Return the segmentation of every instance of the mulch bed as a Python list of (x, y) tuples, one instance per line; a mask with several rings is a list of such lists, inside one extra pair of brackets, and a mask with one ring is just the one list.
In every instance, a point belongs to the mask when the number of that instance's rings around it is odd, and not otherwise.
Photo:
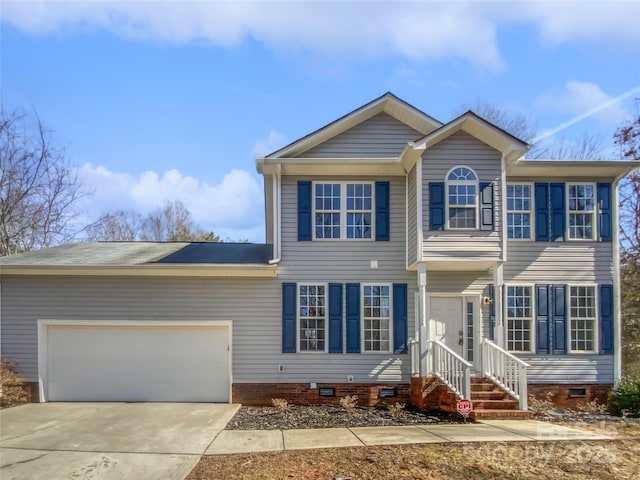
[(409, 407), (393, 416), (389, 411), (372, 408), (357, 407), (345, 412), (341, 407), (332, 405), (315, 405), (311, 406), (289, 405), (284, 412), (274, 407), (256, 407), (242, 406), (226, 427), (227, 430), (256, 430), (321, 428), (383, 426), (393, 426), (448, 423), (461, 423), (465, 420), (460, 415), (444, 413), (439, 411), (425, 412), (414, 410)]

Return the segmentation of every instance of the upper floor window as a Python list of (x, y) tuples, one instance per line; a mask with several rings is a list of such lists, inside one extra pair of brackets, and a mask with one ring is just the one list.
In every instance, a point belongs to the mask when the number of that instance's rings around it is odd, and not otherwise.
[(530, 184), (509, 184), (507, 187), (507, 227), (509, 239), (531, 239), (531, 198), (532, 188)]
[(373, 186), (372, 182), (360, 183), (353, 183), (341, 182), (339, 183), (315, 183), (314, 191), (315, 199), (314, 203), (315, 239), (372, 239), (373, 201)]
[(567, 189), (568, 208), (567, 212), (568, 216), (568, 233), (569, 239), (586, 239), (590, 240), (594, 238), (595, 230), (595, 184), (568, 184)]
[(477, 228), (478, 181), (476, 174), (470, 169), (466, 167), (454, 167), (448, 174), (445, 182), (446, 186), (447, 212), (448, 228), (453, 229), (473, 229)]
[(386, 284), (380, 285), (363, 285), (363, 332), (364, 352), (389, 352), (391, 344), (391, 290), (390, 285)]
[(299, 352), (326, 352), (326, 330), (327, 304), (326, 285), (322, 284), (300, 284), (298, 292), (298, 303), (299, 309), (298, 313), (299, 323)]

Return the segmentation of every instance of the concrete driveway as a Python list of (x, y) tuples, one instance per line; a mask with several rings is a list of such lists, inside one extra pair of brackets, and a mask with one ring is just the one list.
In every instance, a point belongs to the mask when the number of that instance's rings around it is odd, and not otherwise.
[(80, 479), (105, 480), (126, 478), (168, 480), (183, 480), (238, 409), (240, 405), (220, 404), (146, 403), (42, 403), (0, 410), (0, 476), (3, 480), (46, 478), (50, 480), (65, 479)]

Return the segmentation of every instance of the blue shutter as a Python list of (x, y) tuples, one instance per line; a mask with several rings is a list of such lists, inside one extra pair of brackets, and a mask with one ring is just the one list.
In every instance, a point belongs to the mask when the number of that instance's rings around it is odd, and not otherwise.
[(494, 192), (492, 183), (480, 183), (480, 230), (494, 230), (494, 209), (493, 202)]
[(346, 286), (346, 327), (347, 353), (360, 353), (360, 284), (356, 283), (348, 283)]
[(613, 285), (608, 284), (600, 286), (600, 334), (601, 354), (614, 354), (614, 321), (613, 306), (614, 296)]
[(329, 283), (329, 290), (329, 353), (343, 353), (342, 330), (342, 284), (338, 283)]
[(379, 181), (375, 183), (375, 225), (376, 229), (375, 236), (376, 241), (390, 241), (390, 185), (388, 181)]
[(407, 347), (408, 327), (407, 322), (408, 318), (407, 305), (407, 284), (393, 284), (393, 349), (394, 353), (407, 353)]
[(599, 223), (598, 221), (599, 238), (601, 242), (612, 242), (612, 200), (611, 185), (607, 183), (597, 183), (597, 192), (599, 212)]
[(551, 221), (551, 229), (550, 240), (564, 240), (565, 232), (565, 220), (566, 216), (565, 209), (565, 183), (551, 183), (550, 186)]
[(567, 327), (566, 323), (567, 319), (566, 296), (566, 285), (552, 285), (553, 295), (553, 312), (553, 353), (558, 354), (562, 354), (566, 353), (566, 335)]
[(445, 182), (429, 182), (429, 220), (430, 230), (444, 230), (445, 218)]
[(535, 289), (536, 291), (536, 352), (542, 354), (549, 354), (549, 306), (548, 287), (545, 285), (536, 285)]
[(312, 240), (312, 181), (298, 181), (298, 241), (308, 241)]
[(489, 309), (489, 338), (492, 342), (494, 340), (495, 320), (496, 320), (495, 311), (495, 288), (493, 284), (490, 284), (488, 288), (489, 296), (490, 300)]
[(535, 241), (549, 241), (549, 185), (546, 183), (536, 183), (534, 187), (535, 197)]
[(297, 294), (296, 283), (282, 283), (282, 353), (296, 353), (296, 298)]

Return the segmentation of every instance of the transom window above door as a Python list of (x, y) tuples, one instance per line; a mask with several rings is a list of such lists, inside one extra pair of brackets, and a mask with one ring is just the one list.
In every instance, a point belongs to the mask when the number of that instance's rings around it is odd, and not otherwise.
[(373, 223), (373, 217), (374, 191), (372, 182), (362, 182), (358, 183), (346, 182), (334, 182), (330, 183), (314, 183), (314, 230), (316, 239), (372, 239)]
[(447, 221), (449, 229), (473, 229), (477, 228), (478, 209), (478, 179), (475, 173), (469, 168), (460, 166), (456, 167), (449, 171), (446, 178)]

